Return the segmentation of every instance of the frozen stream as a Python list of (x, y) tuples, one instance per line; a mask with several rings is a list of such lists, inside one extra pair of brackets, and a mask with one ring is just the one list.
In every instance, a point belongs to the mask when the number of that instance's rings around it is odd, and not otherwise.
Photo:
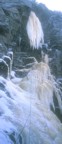
[(57, 88), (57, 84), (51, 74), (50, 69), (48, 65), (48, 63), (42, 62), (38, 63), (38, 62), (32, 66), (29, 71), (26, 77), (25, 77), (21, 79), (19, 78), (17, 83), (16, 78), (16, 77), (12, 80), (14, 81), (4, 79), (3, 77), (0, 77), (0, 144), (62, 144), (62, 124), (56, 115), (51, 110), (50, 106), (52, 105), (52, 106), (55, 111), (55, 106), (53, 100), (53, 98), (54, 92), (57, 99), (60, 111), (61, 113), (62, 111), (62, 103), (60, 95), (60, 90), (61, 89)]

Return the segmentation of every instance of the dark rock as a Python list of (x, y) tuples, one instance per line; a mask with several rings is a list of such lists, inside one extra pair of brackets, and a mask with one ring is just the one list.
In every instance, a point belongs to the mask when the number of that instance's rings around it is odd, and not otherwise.
[(6, 35), (4, 34), (9, 32), (9, 30), (7, 24), (0, 23), (0, 35)]
[(62, 13), (58, 12), (53, 12), (51, 17), (49, 19), (47, 29), (49, 31), (48, 34), (49, 32), (48, 36), (49, 34), (50, 47), (54, 49), (61, 49), (62, 51)]
[(51, 72), (57, 77), (61, 77), (62, 75), (62, 51), (57, 49), (54, 50), (53, 48), (50, 52), (49, 50), (49, 56), (51, 60), (49, 63), (51, 68)]
[(2, 131), (4, 132), (0, 131), (0, 143), (4, 144), (8, 144), (9, 141), (9, 143), (18, 144), (22, 144), (22, 136), (16, 132), (12, 131), (14, 132)]
[(57, 116), (60, 120), (62, 123), (62, 114), (61, 114), (59, 106), (58, 101), (55, 95), (54, 93), (53, 100), (55, 108), (55, 111), (52, 106), (51, 104), (51, 109)]
[(7, 78), (8, 76), (8, 66), (6, 62), (2, 59), (0, 59), (0, 76), (4, 76), (2, 77)]
[[(1, 56), (5, 54), (7, 50), (7, 47), (3, 44), (5, 43), (1, 44), (3, 43), (0, 43), (0, 50)], [(1, 57), (0, 56), (0, 58), (1, 58)]]
[(0, 82), (0, 89), (4, 91), (5, 91), (5, 83), (1, 82)]

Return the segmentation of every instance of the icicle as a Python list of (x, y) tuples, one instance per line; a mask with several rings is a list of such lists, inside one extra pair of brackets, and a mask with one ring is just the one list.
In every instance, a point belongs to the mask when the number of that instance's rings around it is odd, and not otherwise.
[(7, 64), (9, 68), (9, 71), (8, 76), (10, 79), (11, 71), (11, 58), (8, 56), (4, 55), (3, 58), (4, 60)]
[(49, 62), (48, 55), (46, 53), (45, 55), (44, 61), (47, 65)]
[(10, 57), (11, 61), (10, 66), (10, 75), (12, 75), (12, 71), (13, 59), (13, 53), (14, 52), (10, 51), (6, 54)]
[(43, 31), (42, 26), (38, 18), (33, 11), (31, 11), (27, 24), (26, 31), (27, 29), (27, 34), (30, 42), (30, 46), (34, 48), (32, 49), (38, 49), (40, 45), (40, 43), (43, 44), (44, 42), (44, 35)]

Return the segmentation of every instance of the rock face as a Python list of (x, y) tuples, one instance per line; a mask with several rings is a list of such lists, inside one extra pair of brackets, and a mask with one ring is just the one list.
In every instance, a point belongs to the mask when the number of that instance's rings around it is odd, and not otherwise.
[(54, 12), (50, 11), (42, 4), (38, 5), (34, 2), (28, 1), (29, 0), (25, 1), (17, 0), (9, 2), (9, 0), (8, 0), (5, 2), (3, 1), (5, 0), (1, 1), (0, 2), (0, 43), (5, 44), (5, 45), (10, 47), (10, 46), (14, 47), (19, 46), (22, 48), (23, 47), (25, 47), (26, 50), (28, 46), (27, 42), (28, 43), (29, 43), (28, 40), (26, 30), (26, 26), (29, 15), (31, 10), (33, 10), (36, 14), (40, 20), (41, 21), (44, 33), (44, 38), (46, 43), (48, 43), (50, 47), (55, 48), (61, 49), (62, 47), (62, 40), (61, 42), (62, 34), (62, 13), (58, 12)]
[(22, 46), (24, 43), (24, 39), (23, 41), (24, 37), (24, 33), (26, 36), (25, 32), (26, 33), (25, 31), (27, 19), (29, 14), (30, 8), (29, 2), (27, 5), (27, 2), (25, 3), (21, 1), (20, 0), (20, 4), (19, 1), (15, 1), (14, 3), (14, 1), (10, 2), (8, 1), (4, 3), (4, 1), (3, 1), (1, 2), (0, 3), (0, 42), (1, 44), (6, 46), (9, 47), (13, 47), (13, 50), (16, 46), (20, 46), (20, 40), (22, 37)]
[[(51, 49), (51, 52), (49, 52), (49, 57), (51, 54), (54, 60), (53, 53), (54, 50), (54, 56), (56, 53), (56, 49), (58, 49), (59, 53), (61, 53), (62, 49), (62, 13), (58, 12), (53, 12), (49, 10), (44, 6), (46, 5), (41, 4), (37, 4), (33, 1), (26, 0), (28, 1), (22, 0), (14, 0), (10, 2), (9, 0), (3, 1), (5, 0), (0, 0), (0, 53), (1, 51), (4, 55), (4, 51), (5, 53), (10, 47), (14, 52), (17, 51), (30, 51), (31, 54), (29, 40), (27, 35), (26, 28), (27, 22), (31, 11), (34, 11), (37, 16), (39, 19), (42, 25), (43, 30), (44, 34), (44, 40), (48, 45), (49, 49)], [(59, 55), (58, 57), (60, 62), (61, 63), (62, 60), (60, 54)], [(55, 64), (56, 62), (56, 58), (54, 62)], [(53, 72), (55, 73), (55, 71), (53, 68)], [(61, 69), (62, 69), (61, 65), (60, 64)], [(51, 62), (52, 64), (52, 61)]]

